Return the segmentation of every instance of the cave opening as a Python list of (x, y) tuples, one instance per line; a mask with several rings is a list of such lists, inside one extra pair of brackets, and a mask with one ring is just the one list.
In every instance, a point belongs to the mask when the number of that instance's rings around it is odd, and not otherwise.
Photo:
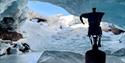
[(69, 13), (64, 9), (60, 7), (49, 3), (36, 1), (29, 1), (27, 5), (31, 10), (40, 14), (40, 15), (51, 16), (59, 14), (68, 15), (70, 15), (70, 13)]

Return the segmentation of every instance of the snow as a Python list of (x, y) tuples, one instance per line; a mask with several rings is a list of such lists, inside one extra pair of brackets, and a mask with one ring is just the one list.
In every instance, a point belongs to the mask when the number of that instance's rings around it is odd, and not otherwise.
[[(37, 52), (43, 52), (47, 50), (52, 51), (67, 51), (76, 53), (84, 55), (87, 50), (91, 49), (91, 46), (89, 38), (87, 36), (87, 30), (88, 32), (87, 24), (84, 25), (79, 23), (79, 20), (76, 21), (78, 22), (71, 21), (75, 19), (74, 18), (67, 16), (68, 17), (64, 16), (60, 16), (56, 15), (58, 16), (48, 17), (47, 16), (48, 20), (47, 22), (43, 22), (37, 23), (35, 20), (31, 21), (27, 20), (20, 28), (19, 30), (18, 28), (18, 32), (22, 33), (24, 37), (24, 39), (17, 41), (20, 42), (25, 42), (29, 44), (31, 48), (32, 51)], [(116, 35), (115, 35), (111, 32), (104, 32), (103, 30), (102, 43), (102, 47), (100, 49), (104, 51), (111, 51), (109, 53), (111, 55), (113, 55), (113, 53), (121, 49), (121, 48), (125, 48), (124, 43), (125, 45), (125, 41), (120, 39), (122, 38), (120, 37), (124, 38), (124, 34)], [(101, 27), (105, 26), (108, 26), (108, 24), (103, 24), (102, 22), (103, 26)], [(122, 42), (120, 44), (119, 40), (119, 38)], [(120, 59), (122, 59), (122, 61), (124, 61), (124, 57)], [(20, 59), (19, 61), (26, 61), (21, 59)], [(28, 57), (25, 58), (29, 59), (29, 55)], [(21, 55), (22, 57), (26, 57), (22, 55)], [(62, 28), (59, 27), (62, 26)], [(18, 56), (19, 58), (20, 56), (20, 55)], [(46, 59), (48, 58), (43, 58)], [(6, 58), (8, 58), (7, 56)], [(117, 58), (119, 58), (118, 56)], [(106, 53), (108, 54), (107, 52)], [(17, 61), (18, 63), (18, 60)]]
[[(30, 44), (32, 50), (33, 49), (34, 51), (38, 51), (53, 50), (61, 50), (70, 51), (82, 54), (86, 52), (85, 51), (91, 48), (90, 41), (88, 37), (87, 38), (87, 34), (88, 28), (87, 30), (88, 25), (79, 24), (79, 21), (75, 23), (77, 24), (73, 24), (74, 22), (72, 16), (55, 16), (47, 19), (51, 19), (47, 22), (49, 23), (38, 23), (34, 21), (26, 21), (22, 27), (21, 28), (22, 31), (26, 33), (23, 33), (25, 37), (27, 43)], [(124, 35), (123, 34), (117, 35), (115, 35), (111, 32), (104, 32), (103, 30), (102, 43), (102, 48), (100, 49), (112, 51), (112, 53), (122, 48), (125, 48), (124, 43), (125, 45), (125, 41), (121, 38), (124, 38)], [(108, 28), (108, 25), (107, 24), (103, 24), (102, 27)], [(123, 41), (121, 42), (123, 43), (119, 43), (119, 40)], [(62, 28), (59, 27), (62, 26)]]

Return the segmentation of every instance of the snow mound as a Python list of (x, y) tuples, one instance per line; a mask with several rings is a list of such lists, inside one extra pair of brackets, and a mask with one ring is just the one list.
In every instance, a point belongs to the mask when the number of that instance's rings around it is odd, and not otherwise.
[[(45, 51), (40, 58), (37, 63), (82, 63), (86, 62), (84, 61), (85, 57), (82, 55), (77, 53), (62, 51)], [(125, 63), (123, 61), (116, 57), (112, 56), (108, 56), (106, 60), (107, 60), (106, 63)]]

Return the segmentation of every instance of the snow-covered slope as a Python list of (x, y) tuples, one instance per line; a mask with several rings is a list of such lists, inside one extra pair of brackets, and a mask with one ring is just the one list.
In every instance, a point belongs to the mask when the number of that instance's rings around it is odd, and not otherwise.
[[(73, 62), (68, 60), (69, 59), (74, 59), (75, 56), (80, 55), (84, 55), (87, 50), (91, 49), (91, 46), (89, 38), (87, 36), (87, 27), (88, 25), (79, 24), (78, 20), (77, 19), (72, 16), (62, 16), (56, 15), (58, 16), (48, 17), (47, 16), (48, 20), (47, 22), (42, 22), (38, 23), (35, 21), (29, 21), (27, 20), (21, 27), (18, 31), (19, 32), (23, 34), (26, 43), (27, 42), (30, 46), (32, 51), (35, 52), (43, 52), (47, 50), (50, 51), (57, 51), (56, 53), (59, 54), (62, 56), (66, 54), (67, 56), (67, 52), (60, 52), (58, 53), (58, 51), (65, 51), (73, 52), (73, 55), (72, 53), (68, 53), (72, 55), (71, 56), (70, 58), (66, 58), (67, 62)], [(104, 32), (103, 30), (102, 43), (102, 47), (100, 49), (106, 52), (108, 57), (108, 55), (125, 56), (124, 51), (125, 45), (124, 47), (125, 41), (121, 38), (124, 38), (124, 33), (119, 35), (115, 35), (111, 32)], [(46, 58), (46, 54), (51, 54), (55, 56), (56, 58), (60, 58), (60, 60), (62, 59), (55, 54), (52, 53), (54, 52), (45, 52), (42, 57), (42, 61), (45, 62), (51, 61), (55, 61), (51, 55), (50, 57), (52, 58)], [(119, 58), (119, 61), (122, 63), (122, 61), (125, 61), (124, 57), (109, 57), (108, 60), (112, 59), (110, 60), (117, 63), (118, 63), (117, 61), (113, 61), (113, 59), (115, 59)], [(74, 61), (77, 61), (76, 59), (77, 59), (78, 59), (78, 63), (82, 61), (78, 58), (77, 58), (76, 57)], [(71, 24), (73, 19), (75, 19), (78, 21), (74, 22), (72, 23), (74, 24)], [(18, 42), (25, 41), (23, 40), (19, 40)], [(107, 24), (102, 25), (105, 26), (107, 26)], [(119, 39), (121, 39), (121, 43), (119, 40)], [(7, 56), (5, 59), (8, 58)], [(66, 61), (61, 61), (64, 62)], [(75, 54), (76, 52), (77, 54)], [(19, 55), (18, 57), (20, 57)], [(23, 61), (22, 59), (21, 61)]]
[[(83, 54), (84, 53), (89, 49), (91, 48), (90, 41), (88, 37), (87, 36), (87, 25), (83, 25), (78, 23), (79, 24), (70, 24), (71, 22), (69, 21), (73, 19), (74, 18), (67, 16), (69, 20), (65, 21), (67, 20), (65, 19), (68, 19), (63, 17), (65, 16), (60, 16), (60, 19), (59, 16), (54, 16), (56, 17), (47, 18), (51, 20), (47, 22), (49, 23), (42, 23), (44, 22), (38, 23), (34, 21), (26, 21), (22, 27), (21, 26), (21, 30), (24, 35), (27, 42), (31, 47), (31, 49), (35, 50), (33, 51), (37, 51), (54, 50), (61, 50), (70, 51)], [(111, 32), (104, 32), (103, 30), (102, 43), (102, 47), (101, 49), (105, 51), (106, 51), (107, 54), (114, 54), (114, 52), (115, 52), (121, 49), (121, 48), (125, 48), (124, 43), (125, 45), (125, 41), (122, 39), (124, 36), (124, 34), (116, 35), (115, 35)], [(121, 39), (121, 42), (118, 40)], [(67, 21), (68, 21), (70, 22), (68, 23)], [(65, 23), (66, 21), (67, 23)]]

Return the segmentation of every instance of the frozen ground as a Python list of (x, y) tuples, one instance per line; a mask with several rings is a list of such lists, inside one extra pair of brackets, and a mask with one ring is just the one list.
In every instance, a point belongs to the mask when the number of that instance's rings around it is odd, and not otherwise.
[[(80, 54), (71, 52), (59, 51), (46, 51), (42, 54), (44, 55), (41, 55), (40, 60), (39, 58), (38, 63), (85, 63), (85, 59), (84, 61), (85, 58), (86, 57)], [(106, 63), (124, 63), (121, 59), (114, 56), (107, 56), (106, 59)]]
[(39, 59), (41, 54), (43, 53), (41, 52), (34, 52), (36, 53), (33, 52), (31, 53), (29, 53), (17, 55), (9, 55), (8, 57), (8, 55), (0, 57), (0, 63), (37, 63), (38, 59)]
[[(69, 52), (63, 51), (45, 51), (44, 53), (40, 52), (33, 52), (24, 54), (14, 55), (4, 56), (0, 57), (0, 63), (84, 63), (85, 62), (84, 58), (86, 58), (84, 56), (78, 53)], [(120, 58), (113, 56), (107, 56), (106, 59), (106, 63), (125, 63), (124, 60), (125, 62), (125, 57)]]

